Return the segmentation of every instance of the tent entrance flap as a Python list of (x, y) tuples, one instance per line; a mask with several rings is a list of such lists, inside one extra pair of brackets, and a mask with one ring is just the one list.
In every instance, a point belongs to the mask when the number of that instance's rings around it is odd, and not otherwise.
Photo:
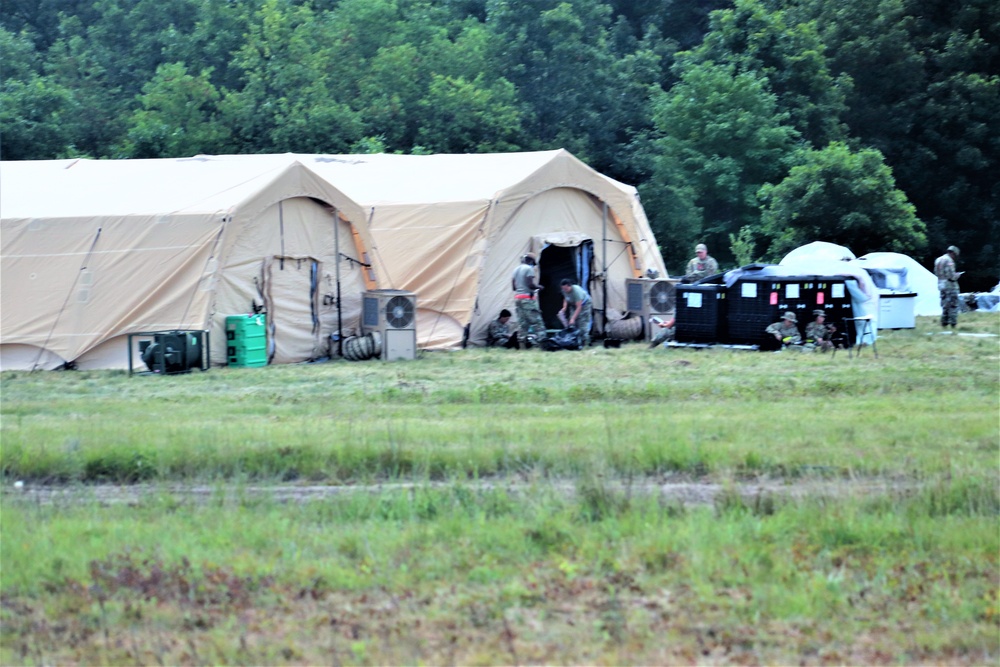
[(549, 245), (540, 251), (539, 258), (539, 284), (545, 287), (540, 293), (539, 304), (546, 327), (550, 329), (562, 329), (557, 313), (562, 308), (563, 300), (560, 284), (563, 279), (569, 279), (590, 293), (593, 274), (593, 263), (594, 253), (592, 240), (586, 239), (573, 246)]
[(270, 363), (293, 363), (311, 360), (321, 356), (321, 326), (319, 311), (320, 278), (322, 274), (322, 263), (311, 257), (274, 256), (266, 260), (264, 268), (264, 287), (265, 309), (268, 315), (268, 353)]

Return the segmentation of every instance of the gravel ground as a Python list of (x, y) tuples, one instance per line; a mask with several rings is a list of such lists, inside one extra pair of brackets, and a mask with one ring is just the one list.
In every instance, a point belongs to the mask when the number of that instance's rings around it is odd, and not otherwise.
[[(3, 502), (23, 502), (45, 505), (93, 501), (103, 505), (140, 504), (165, 497), (197, 502), (235, 501), (248, 498), (285, 503), (318, 501), (354, 493), (378, 494), (424, 488), (448, 488), (456, 485), (472, 490), (502, 489), (515, 496), (550, 491), (572, 496), (577, 493), (578, 484), (574, 480), (505, 478), (462, 482), (389, 483), (366, 485), (298, 485), (294, 484), (250, 485), (227, 483), (212, 485), (40, 485), (16, 482), (2, 486)], [(773, 478), (721, 483), (677, 476), (652, 480), (646, 478), (629, 482), (622, 479), (604, 480), (604, 486), (610, 490), (637, 495), (656, 495), (665, 501), (691, 505), (711, 505), (720, 493), (734, 491), (748, 501), (763, 496), (789, 500), (810, 497), (838, 498), (875, 496), (910, 490), (919, 486), (915, 481), (884, 478), (828, 479), (804, 478), (789, 479)]]

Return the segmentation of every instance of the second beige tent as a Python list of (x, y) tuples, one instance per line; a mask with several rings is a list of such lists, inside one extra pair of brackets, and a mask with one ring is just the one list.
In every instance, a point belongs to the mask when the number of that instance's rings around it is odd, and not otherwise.
[(467, 324), (470, 344), (484, 344), (487, 325), (504, 308), (514, 310), (510, 277), (524, 252), (533, 251), (539, 256), (540, 281), (545, 286), (541, 304), (548, 323), (555, 327), (555, 312), (561, 305), (558, 283), (564, 276), (580, 283), (592, 293), (599, 327), (605, 307), (625, 311), (625, 279), (640, 277), (650, 268), (665, 276), (664, 265), (635, 188), (606, 177), (563, 150), (526, 153), (412, 156), (400, 155), (314, 156), (310, 167), (363, 208), (373, 243), (372, 261), (380, 286), (416, 292), (418, 308), (417, 333), (419, 346), (427, 350), (459, 347)]

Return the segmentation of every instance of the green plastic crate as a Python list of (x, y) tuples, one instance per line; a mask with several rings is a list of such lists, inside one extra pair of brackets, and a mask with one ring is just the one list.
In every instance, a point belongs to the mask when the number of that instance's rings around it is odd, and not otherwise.
[(226, 333), (228, 341), (237, 341), (252, 338), (266, 337), (266, 315), (262, 314), (254, 315), (237, 315), (227, 316), (226, 321)]
[(227, 359), (229, 366), (242, 367), (255, 367), (266, 366), (268, 362), (267, 353), (266, 317), (263, 313), (254, 315), (240, 315), (226, 316)]
[(228, 365), (232, 366), (241, 367), (252, 367), (264, 366), (268, 363), (266, 346), (259, 348), (249, 347), (241, 345), (228, 345), (227, 350)]

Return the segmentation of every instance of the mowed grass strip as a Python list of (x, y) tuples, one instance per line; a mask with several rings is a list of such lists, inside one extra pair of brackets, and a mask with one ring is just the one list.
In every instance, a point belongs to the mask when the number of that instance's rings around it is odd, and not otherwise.
[(683, 400), (670, 405), (571, 404), (567, 406), (398, 406), (367, 418), (304, 417), (291, 424), (265, 416), (170, 423), (165, 415), (151, 423), (121, 415), (111, 421), (91, 416), (72, 425), (40, 424), (5, 430), (2, 455), (3, 467), (7, 479), (128, 483), (143, 481), (232, 479), (348, 483), (381, 480), (470, 478), (538, 471), (563, 477), (597, 469), (615, 475), (681, 473), (700, 475), (731, 472), (747, 475), (903, 475), (974, 471), (997, 459), (998, 446), (991, 430), (995, 421), (978, 405), (958, 403), (947, 420), (940, 417), (941, 400), (935, 396), (917, 395), (901, 406), (893, 399), (865, 396), (788, 398), (777, 404), (760, 400), (724, 400), (705, 405)]
[[(614, 474), (719, 473), (798, 475), (807, 473), (912, 475), (993, 471), (1000, 447), (997, 425), (999, 339), (939, 335), (930, 319), (921, 318), (919, 329), (882, 333), (877, 360), (869, 348), (852, 360), (847, 355), (646, 349), (638, 344), (619, 350), (592, 349), (578, 354), (482, 350), (429, 354), (408, 363), (334, 363), (246, 369), (222, 369), (171, 377), (133, 377), (111, 372), (3, 374), (1, 466), (5, 480), (111, 482), (234, 479), (344, 483), (389, 479), (441, 479), (511, 474), (531, 469), (561, 476), (596, 469)], [(1000, 321), (995, 313), (962, 317), (966, 333), (993, 333)]]

